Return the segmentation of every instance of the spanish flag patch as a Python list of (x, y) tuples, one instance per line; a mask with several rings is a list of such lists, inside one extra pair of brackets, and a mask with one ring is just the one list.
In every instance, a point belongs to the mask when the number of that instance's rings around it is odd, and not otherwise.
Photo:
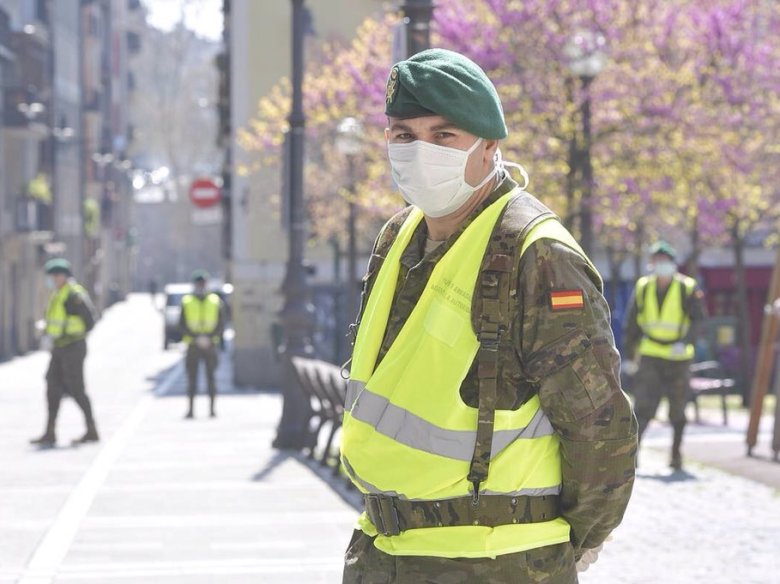
[(550, 292), (550, 304), (552, 311), (556, 311), (582, 309), (584, 306), (584, 297), (582, 289), (575, 289), (573, 290), (559, 290)]

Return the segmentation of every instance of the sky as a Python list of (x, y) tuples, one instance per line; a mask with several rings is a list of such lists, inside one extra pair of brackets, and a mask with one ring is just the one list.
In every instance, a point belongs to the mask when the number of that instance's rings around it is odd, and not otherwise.
[(170, 30), (178, 23), (183, 7), (185, 25), (200, 36), (216, 41), (221, 39), (223, 21), (221, 12), (222, 0), (142, 0), (148, 11), (147, 21), (153, 26), (165, 30)]

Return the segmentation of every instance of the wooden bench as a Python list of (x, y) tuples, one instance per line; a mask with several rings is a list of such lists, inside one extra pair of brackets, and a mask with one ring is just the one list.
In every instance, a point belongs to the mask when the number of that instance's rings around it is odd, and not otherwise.
[(339, 456), (338, 447), (333, 450), (335, 436), (342, 424), (346, 396), (347, 382), (341, 375), (341, 367), (321, 360), (298, 357), (292, 357), (292, 363), (300, 388), (311, 400), (313, 412), (311, 422), (316, 425), (313, 429), (313, 445), (309, 450), (308, 456), (313, 459), (317, 458), (315, 451), (319, 442), (319, 435), (325, 426), (329, 424), (329, 432), (324, 446), (319, 456), (319, 463), (324, 466), (335, 459), (334, 468), (334, 475), (338, 474), (339, 470), (338, 460)]
[(701, 423), (700, 412), (698, 401), (698, 397), (702, 395), (719, 395), (721, 399), (723, 426), (728, 425), (728, 419), (727, 396), (733, 389), (735, 385), (735, 379), (727, 378), (720, 363), (716, 361), (704, 361), (706, 362), (695, 363), (690, 366), (690, 375), (688, 396), (687, 401), (694, 404), (696, 423)]

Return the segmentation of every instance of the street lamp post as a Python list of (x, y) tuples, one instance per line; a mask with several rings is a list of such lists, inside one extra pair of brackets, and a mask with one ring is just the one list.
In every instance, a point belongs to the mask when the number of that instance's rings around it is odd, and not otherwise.
[(313, 354), (310, 341), (313, 321), (304, 263), (304, 248), (306, 237), (303, 179), (305, 115), (303, 110), (302, 85), (304, 66), (303, 53), (305, 17), (304, 0), (292, 0), (292, 105), (289, 117), (289, 164), (287, 164), (289, 196), (288, 255), (285, 278), (282, 287), (285, 300), (280, 316), (285, 337), (284, 364), (284, 399), (282, 416), (272, 446), (278, 449), (300, 449), (310, 445), (311, 436), (308, 425), (311, 409), (308, 399), (299, 387), (292, 363), (293, 356), (304, 356)]
[(430, 23), (434, 8), (433, 0), (405, 0), (401, 7), (406, 19), (407, 29), (407, 56), (411, 56), (419, 52), (430, 48)]
[(605, 47), (606, 42), (604, 36), (599, 33), (590, 31), (579, 31), (569, 40), (564, 49), (571, 73), (580, 79), (584, 96), (580, 108), (582, 123), (582, 144), (578, 152), (577, 160), (580, 167), (582, 179), (580, 209), (579, 213), (581, 245), (586, 253), (592, 253), (594, 244), (592, 206), (593, 186), (591, 112), (591, 100), (590, 87), (593, 80), (606, 67), (607, 57)]
[(363, 144), (363, 127), (358, 119), (351, 117), (347, 117), (340, 122), (337, 128), (337, 134), (335, 143), (337, 150), (347, 159), (349, 196), (348, 203), (348, 254), (346, 283), (347, 287), (346, 303), (347, 307), (347, 314), (354, 314), (358, 307), (357, 270), (356, 221), (357, 214), (356, 193), (356, 158), (361, 151)]

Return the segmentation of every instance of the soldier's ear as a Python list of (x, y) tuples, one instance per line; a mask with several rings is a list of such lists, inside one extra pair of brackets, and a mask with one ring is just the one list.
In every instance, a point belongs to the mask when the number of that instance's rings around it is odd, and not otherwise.
[(483, 162), (486, 166), (490, 166), (496, 153), (499, 144), (499, 140), (485, 140), (485, 149), (484, 153)]

